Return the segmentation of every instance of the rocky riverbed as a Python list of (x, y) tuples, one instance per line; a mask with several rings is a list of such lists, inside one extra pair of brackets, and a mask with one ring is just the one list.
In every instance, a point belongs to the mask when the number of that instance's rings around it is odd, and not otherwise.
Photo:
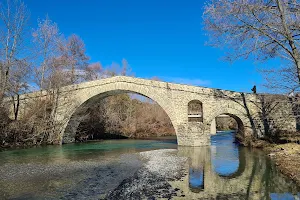
[(178, 196), (184, 197), (183, 191), (177, 188), (173, 188), (168, 181), (173, 181), (182, 179), (183, 177), (187, 175), (187, 158), (183, 157), (180, 157), (175, 154), (178, 150), (154, 150), (140, 153), (141, 158), (146, 161), (144, 165), (131, 177), (126, 179), (114, 190), (109, 193), (104, 199), (150, 199), (164, 198), (169, 199), (173, 197)]
[[(21, 150), (14, 150), (0, 153), (0, 199), (96, 199), (181, 199), (269, 199), (270, 195), (284, 195), (282, 199), (287, 199), (294, 196), (300, 197), (300, 188), (294, 183), (286, 178), (275, 168), (274, 164), (264, 152), (241, 147), (233, 144), (230, 135), (214, 138), (211, 146), (203, 147), (180, 147), (172, 143), (157, 141), (111, 141), (95, 143), (65, 145), (60, 147), (50, 147)], [(295, 161), (298, 154), (294, 154)]]
[(5, 164), (0, 167), (0, 174), (1, 178), (0, 183), (0, 199), (71, 199), (144, 199), (171, 198), (175, 196), (183, 196), (183, 191), (172, 187), (168, 181), (179, 180), (188, 174), (187, 158), (177, 156), (177, 150), (173, 149), (163, 149), (136, 153), (124, 154), (117, 158), (109, 157), (100, 161), (77, 161), (40, 164), (35, 163)]

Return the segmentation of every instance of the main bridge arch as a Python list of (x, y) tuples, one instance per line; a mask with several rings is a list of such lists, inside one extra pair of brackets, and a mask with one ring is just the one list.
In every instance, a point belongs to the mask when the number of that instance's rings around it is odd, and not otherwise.
[(177, 122), (175, 114), (173, 112), (170, 99), (160, 92), (155, 88), (150, 87), (146, 88), (142, 85), (132, 83), (122, 82), (114, 82), (98, 86), (91, 88), (80, 89), (80, 90), (75, 89), (71, 97), (71, 102), (67, 105), (60, 105), (64, 107), (67, 106), (69, 111), (64, 112), (62, 108), (61, 118), (64, 118), (65, 124), (61, 133), (61, 139), (62, 143), (70, 143), (75, 141), (75, 137), (76, 131), (81, 121), (76, 120), (75, 116), (78, 116), (93, 104), (107, 97), (125, 93), (135, 93), (149, 98), (156, 102), (166, 113), (170, 120), (174, 128), (177, 136)]

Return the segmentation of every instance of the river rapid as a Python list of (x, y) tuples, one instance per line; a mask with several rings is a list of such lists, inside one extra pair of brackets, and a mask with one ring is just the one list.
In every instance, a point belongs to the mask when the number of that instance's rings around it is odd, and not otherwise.
[(258, 199), (300, 199), (300, 188), (294, 183), (286, 178), (278, 171), (269, 157), (259, 150), (251, 150), (234, 144), (234, 132), (224, 132), (212, 137), (210, 147), (179, 147), (176, 143), (176, 138), (160, 138), (149, 140), (109, 140), (84, 143), (10, 150), (0, 152), (0, 199), (119, 199)]

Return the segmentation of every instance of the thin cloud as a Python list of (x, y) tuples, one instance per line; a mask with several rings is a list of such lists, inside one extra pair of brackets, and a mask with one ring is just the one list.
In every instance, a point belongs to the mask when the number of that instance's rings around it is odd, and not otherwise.
[(171, 77), (160, 77), (161, 79), (165, 81), (170, 82), (182, 84), (184, 84), (198, 86), (209, 86), (211, 85), (211, 81), (207, 80), (197, 79), (187, 78)]

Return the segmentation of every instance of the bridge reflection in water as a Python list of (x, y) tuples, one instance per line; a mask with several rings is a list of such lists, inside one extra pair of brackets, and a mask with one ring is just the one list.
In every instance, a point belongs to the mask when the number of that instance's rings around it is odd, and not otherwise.
[[(291, 181), (285, 178), (281, 173), (277, 171), (274, 165), (268, 157), (263, 152), (240, 147), (233, 143), (234, 134), (226, 134), (212, 137), (212, 145), (209, 147), (178, 147), (178, 152), (179, 156), (189, 157), (189, 175), (181, 181), (177, 181), (172, 184), (185, 192), (186, 198), (193, 199), (197, 199), (201, 198), (208, 199), (284, 199), (294, 196), (299, 199), (299, 193), (300, 189)], [(283, 198), (276, 198), (279, 196)]]

